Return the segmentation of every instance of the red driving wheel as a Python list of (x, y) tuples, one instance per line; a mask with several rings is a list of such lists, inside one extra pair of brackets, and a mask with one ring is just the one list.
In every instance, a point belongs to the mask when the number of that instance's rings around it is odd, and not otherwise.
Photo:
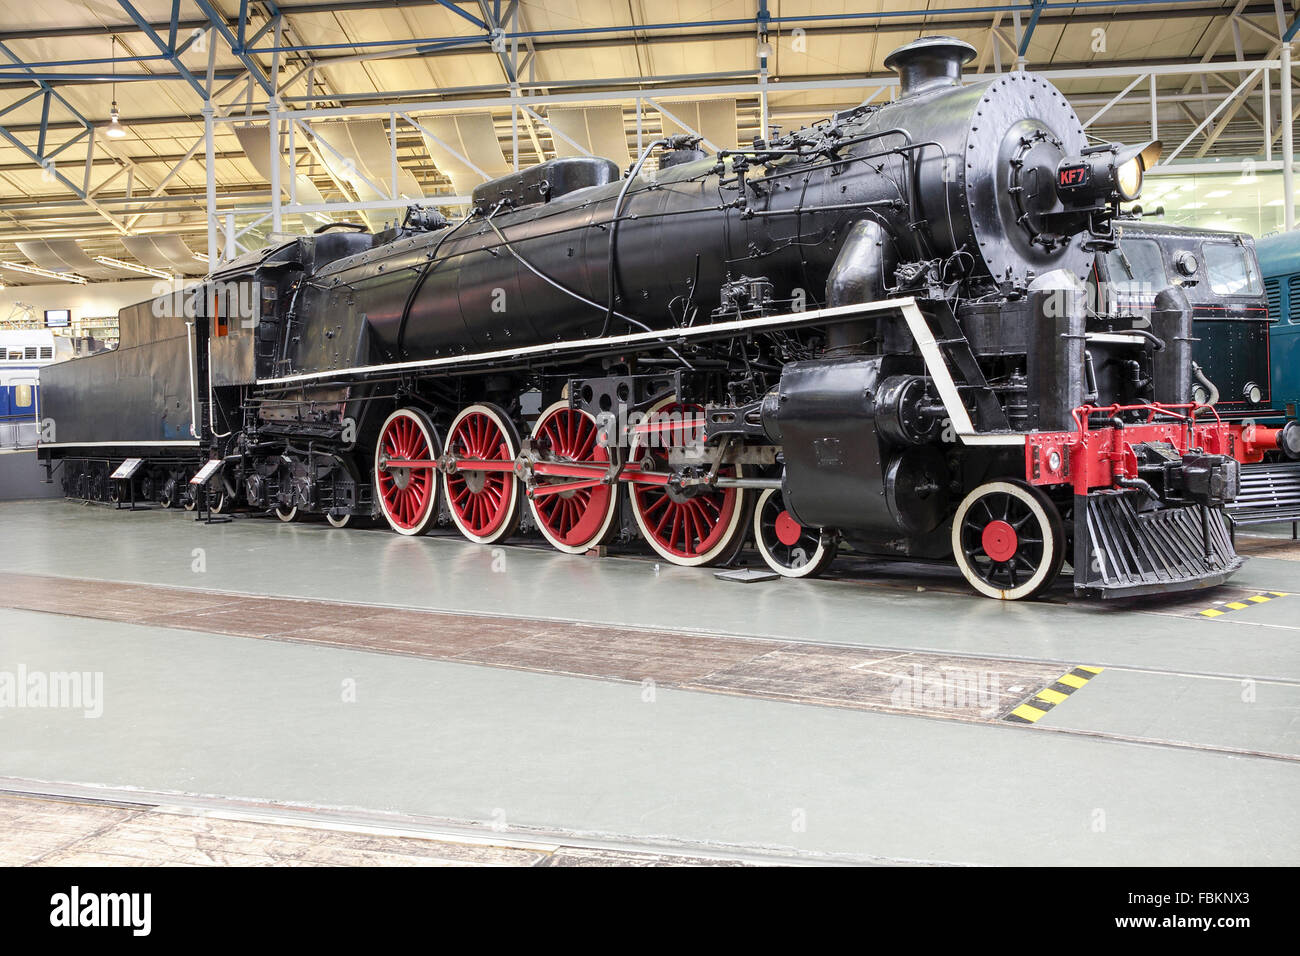
[[(612, 533), (617, 507), (617, 499), (611, 486), (599, 485), (546, 494), (546, 487), (578, 483), (573, 477), (539, 477), (529, 504), (535, 521), (542, 535), (557, 549), (570, 553), (580, 553), (607, 542)], [(590, 413), (569, 407), (568, 403), (561, 401), (542, 412), (532, 432), (533, 442), (547, 461), (580, 463), (605, 467), (609, 462), (609, 451), (599, 440), (599, 425)]]
[(514, 464), (519, 452), (519, 440), (516, 430), (504, 413), (493, 405), (480, 404), (467, 407), (453, 421), (448, 430), (446, 445), (448, 453), (463, 464), (444, 474), (444, 483), (450, 513), (457, 527), (466, 538), (477, 543), (490, 544), (507, 538), (517, 530), (519, 519), (519, 485), (514, 473)]
[[(635, 519), (644, 537), (654, 551), (666, 560), (679, 565), (700, 566), (729, 560), (738, 550), (746, 531), (743, 515), (746, 500), (744, 490), (737, 488), (698, 490), (681, 493), (664, 484), (633, 481), (629, 486), (630, 499)], [(651, 409), (646, 418), (649, 428), (637, 433), (630, 448), (630, 460), (635, 464), (648, 461), (656, 473), (668, 473), (670, 469), (670, 450), (688, 448), (700, 439), (702, 407), (665, 399)], [(718, 476), (741, 477), (743, 473), (740, 465), (723, 465)]]
[[(417, 409), (401, 408), (391, 413), (381, 428), (375, 452), (374, 485), (379, 506), (392, 529), (403, 535), (416, 535), (424, 533), (436, 518), (437, 481), (434, 463), (439, 451), (436, 433), (427, 415)], [(395, 462), (405, 462), (410, 464), (391, 464)]]

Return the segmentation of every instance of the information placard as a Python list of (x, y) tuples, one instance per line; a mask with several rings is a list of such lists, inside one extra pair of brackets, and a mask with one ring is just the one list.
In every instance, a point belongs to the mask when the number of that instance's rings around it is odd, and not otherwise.
[(223, 463), (222, 459), (209, 459), (200, 469), (190, 481), (190, 485), (201, 486), (205, 485), (221, 466)]
[(127, 479), (133, 476), (143, 462), (142, 458), (129, 458), (124, 460), (110, 476), (111, 479)]

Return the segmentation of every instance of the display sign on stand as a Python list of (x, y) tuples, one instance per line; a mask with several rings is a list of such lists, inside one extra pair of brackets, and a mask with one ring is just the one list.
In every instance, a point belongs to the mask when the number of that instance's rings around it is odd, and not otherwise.
[(117, 494), (115, 508), (122, 510), (151, 510), (149, 505), (138, 505), (135, 498), (135, 482), (134, 477), (144, 460), (140, 458), (127, 458), (118, 466), (110, 476), (110, 481), (117, 482)]
[(214, 515), (211, 510), (210, 499), (210, 482), (219, 472), (223, 464), (223, 459), (209, 459), (190, 480), (191, 494), (198, 495), (201, 491), (202, 497), (198, 499), (199, 503), (195, 520), (209, 524), (229, 522), (233, 519), (227, 515)]

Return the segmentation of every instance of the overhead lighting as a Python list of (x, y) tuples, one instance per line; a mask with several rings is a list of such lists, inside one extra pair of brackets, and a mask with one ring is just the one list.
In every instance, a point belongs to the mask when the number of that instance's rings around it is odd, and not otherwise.
[(170, 273), (135, 263), (128, 262), (105, 256), (95, 256), (94, 261), (110, 267), (164, 279), (173, 280), (174, 276)]
[(1230, 190), (1215, 190), (1205, 194), (1206, 197), (1211, 199), (1228, 197), (1232, 194)]
[(1280, 206), (1284, 204), (1284, 200), (1279, 198), (1279, 199), (1270, 200), (1264, 205), (1271, 207), (1275, 207)]
[(70, 273), (61, 273), (26, 264), (8, 261), (0, 261), (0, 268), (53, 279), (79, 284), (86, 284), (88, 280), (84, 277)]
[(1194, 202), (1185, 204), (1180, 208), (1190, 210), (1203, 208), (1208, 204), (1203, 202)]
[(200, 253), (192, 253), (192, 256), (195, 260), (206, 263), (210, 261), (208, 255)]
[(115, 53), (116, 37), (111, 37), (112, 44), (111, 48), (112, 74), (114, 78), (112, 84), (112, 99), (109, 124), (104, 129), (105, 136), (114, 139), (120, 139), (126, 137), (126, 130), (120, 122), (120, 115), (116, 101), (115, 93), (116, 89), (115, 79), (116, 71), (116, 57)]
[(123, 138), (127, 135), (126, 130), (120, 123), (120, 114), (116, 103), (114, 99), (111, 107), (109, 124), (104, 129), (104, 133), (108, 138), (119, 139)]

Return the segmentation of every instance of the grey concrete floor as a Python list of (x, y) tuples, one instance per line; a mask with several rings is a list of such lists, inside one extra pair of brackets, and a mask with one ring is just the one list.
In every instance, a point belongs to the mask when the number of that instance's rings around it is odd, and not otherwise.
[[(1300, 726), (1300, 596), (1200, 620), (1172, 602), (1143, 602), (1139, 609), (1069, 602), (1009, 606), (946, 590), (952, 579), (922, 568), (923, 591), (874, 586), (867, 571), (831, 581), (726, 584), (703, 572), (630, 558), (584, 559), (527, 549), (484, 550), (452, 538), (405, 539), (391, 534), (249, 520), (205, 527), (178, 513), (125, 514), (62, 502), (0, 504), (0, 570), (472, 612), (697, 630), (1098, 665), (1108, 669), (1034, 726), (974, 724), (661, 689), (648, 703), (640, 686), (18, 611), (0, 611), (0, 667), (103, 672), (106, 709), (97, 720), (62, 710), (0, 709), (0, 776), (395, 812), (625, 838), (780, 848), (873, 859), (989, 863), (1295, 864), (1300, 861), (1300, 763), (1203, 749), (1214, 746), (1295, 756)], [(1300, 562), (1252, 560), (1234, 587), (1300, 591)], [(1154, 736), (1192, 746), (1170, 747), (1071, 733)], [(344, 681), (355, 681), (356, 702), (343, 700)]]

